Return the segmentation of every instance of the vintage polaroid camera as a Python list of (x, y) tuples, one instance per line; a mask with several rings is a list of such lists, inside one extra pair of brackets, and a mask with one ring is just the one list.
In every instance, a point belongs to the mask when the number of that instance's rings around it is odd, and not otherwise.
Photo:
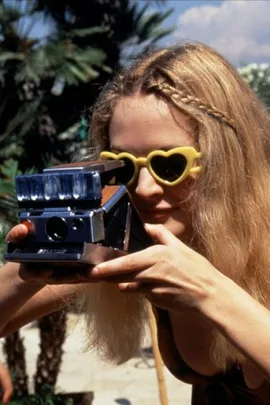
[(145, 229), (124, 185), (109, 185), (118, 170), (125, 170), (124, 161), (96, 161), (67, 164), (46, 169), (40, 174), (16, 176), (16, 189), (18, 204), (20, 210), (19, 217), (20, 221), (28, 227), (29, 233), (25, 240), (19, 243), (8, 243), (4, 258), (8, 261), (49, 264), (60, 265), (89, 264), (94, 265), (118, 256), (138, 251), (152, 245), (152, 241)]

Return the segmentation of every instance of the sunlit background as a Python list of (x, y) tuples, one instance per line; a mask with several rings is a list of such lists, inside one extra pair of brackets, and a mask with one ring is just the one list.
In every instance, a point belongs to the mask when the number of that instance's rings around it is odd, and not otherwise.
[[(218, 50), (232, 62), (237, 65), (252, 62), (270, 62), (270, 2), (266, 0), (192, 0), (188, 1), (182, 0), (168, 0), (166, 3), (166, 8), (170, 8), (174, 10), (163, 25), (164, 27), (174, 27), (175, 31), (166, 38), (160, 41), (160, 45), (170, 45), (177, 44), (179, 40), (197, 40), (212, 46)], [(42, 21), (42, 15), (40, 15), (40, 20), (32, 27), (32, 34), (39, 37), (46, 36), (53, 28), (53, 24)], [(145, 1), (142, 0), (138, 2), (144, 5)], [(9, 2), (12, 0), (5, 0)]]
[[(169, 0), (164, 4), (152, 5), (152, 9), (160, 8), (173, 9), (163, 25), (165, 27), (174, 27), (174, 32), (164, 39), (160, 41), (160, 45), (170, 45), (177, 44), (179, 40), (197, 40), (212, 46), (218, 50), (234, 64), (238, 65), (250, 62), (256, 62), (261, 63), (270, 61), (270, 2), (265, 0)], [(48, 19), (44, 22), (44, 17), (42, 13), (36, 13), (36, 19), (31, 28), (31, 35), (38, 38), (46, 37), (54, 28), (53, 22)], [(144, 6), (146, 2), (145, 0), (134, 1)], [(29, 0), (21, 0), (21, 6), (26, 5)], [(5, 3), (12, 3), (17, 1), (9, 0), (5, 0)], [(91, 2), (88, 2), (90, 7)]]
[[(3, 254), (6, 248), (5, 237), (9, 229), (18, 222), (17, 199), (14, 180), (16, 175), (40, 172), (46, 167), (88, 157), (90, 152), (87, 137), (92, 108), (100, 91), (115, 72), (152, 48), (172, 45), (191, 40), (200, 41), (215, 48), (233, 64), (266, 106), (270, 108), (270, 0), (224, 0), (220, 1), (202, 0), (181, 1), (177, 0), (0, 0), (0, 261), (4, 261)], [(43, 396), (43, 401), (31, 402), (51, 405), (55, 392), (55, 382), (61, 374), (62, 346), (66, 342), (69, 314), (57, 314), (39, 319), (35, 331), (27, 330), (28, 341), (21, 339), (21, 331), (15, 333), (1, 341), (5, 360), (14, 379), (14, 398), (23, 395), (27, 400), (20, 405), (28, 404), (28, 384), (30, 380), (37, 396)], [(97, 395), (106, 394), (106, 401), (98, 404), (119, 404), (132, 405), (157, 403), (157, 392), (154, 373), (149, 381), (142, 376), (142, 371), (138, 369), (137, 382), (131, 384), (131, 368), (125, 369), (113, 379), (110, 373), (106, 377), (102, 371), (98, 377), (97, 367), (89, 360), (86, 366), (81, 366), (86, 358), (83, 354), (79, 363), (77, 353), (73, 350), (78, 344), (76, 338), (71, 349), (70, 343), (66, 352), (75, 355), (67, 361), (66, 373), (71, 366), (72, 374), (69, 381), (66, 374), (64, 389), (69, 391), (77, 387), (83, 391), (86, 386), (97, 391)], [(183, 397), (177, 390), (181, 388), (178, 382), (169, 389), (170, 404), (190, 405), (190, 394), (183, 385)], [(115, 391), (108, 390), (109, 385), (114, 388), (119, 383), (119, 393), (128, 397), (114, 402)], [(29, 374), (29, 361), (24, 352), (31, 353), (31, 379)], [(122, 390), (125, 379), (132, 392)], [(137, 402), (131, 401), (129, 395), (135, 395)], [(149, 402), (144, 402), (146, 393), (150, 395)], [(70, 402), (56, 402), (60, 405), (74, 404)], [(94, 385), (95, 376), (102, 384)], [(52, 358), (57, 365), (51, 370)], [(40, 333), (41, 350), (37, 345)], [(50, 392), (42, 390), (49, 385)], [(146, 390), (140, 388), (143, 381)], [(150, 371), (145, 368), (145, 377)], [(18, 405), (16, 401), (10, 405)]]
[(196, 0), (192, 1), (170, 0), (167, 5), (175, 9), (173, 13), (168, 19), (168, 23), (175, 24), (175, 31), (170, 37), (165, 40), (165, 44), (172, 44), (183, 39), (194, 40), (198, 40), (216, 48), (233, 63), (237, 65), (252, 62), (270, 62), (270, 2), (267, 0), (228, 0), (218, 1), (204, 0), (200, 1)]

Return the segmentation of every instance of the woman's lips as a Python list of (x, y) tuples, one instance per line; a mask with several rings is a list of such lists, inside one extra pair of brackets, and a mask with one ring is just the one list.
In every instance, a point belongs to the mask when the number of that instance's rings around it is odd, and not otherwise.
[(146, 210), (148, 211), (143, 210), (139, 210), (140, 214), (143, 217), (141, 218), (146, 218), (156, 220), (163, 220), (167, 218), (178, 208), (167, 208), (165, 209), (160, 209)]

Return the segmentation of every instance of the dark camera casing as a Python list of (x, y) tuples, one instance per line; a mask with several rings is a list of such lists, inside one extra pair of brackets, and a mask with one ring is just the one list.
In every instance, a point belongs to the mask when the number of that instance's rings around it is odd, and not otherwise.
[(19, 220), (27, 226), (29, 230), (28, 236), (22, 241), (17, 243), (8, 242), (4, 258), (8, 261), (32, 263), (65, 264), (89, 264), (94, 265), (111, 258), (141, 250), (152, 245), (152, 241), (145, 229), (124, 185), (109, 185), (118, 170), (125, 170), (123, 161), (96, 161), (63, 165), (43, 170), (42, 174), (16, 176), (16, 190), (19, 209)]

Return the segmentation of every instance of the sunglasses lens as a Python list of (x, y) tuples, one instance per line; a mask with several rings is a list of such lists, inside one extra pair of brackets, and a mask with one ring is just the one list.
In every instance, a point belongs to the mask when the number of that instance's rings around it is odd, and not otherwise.
[(184, 155), (178, 154), (174, 154), (169, 156), (165, 156), (157, 155), (152, 157), (151, 161), (151, 165), (152, 169), (156, 174), (159, 177), (164, 180), (169, 182), (173, 182), (180, 178), (183, 174), (187, 166), (187, 161)]
[(127, 158), (123, 158), (120, 160), (124, 161), (125, 165), (123, 169), (118, 171), (120, 172), (116, 174), (116, 181), (119, 185), (120, 184), (126, 185), (131, 180), (133, 176), (135, 171), (135, 167), (133, 162), (131, 159)]

